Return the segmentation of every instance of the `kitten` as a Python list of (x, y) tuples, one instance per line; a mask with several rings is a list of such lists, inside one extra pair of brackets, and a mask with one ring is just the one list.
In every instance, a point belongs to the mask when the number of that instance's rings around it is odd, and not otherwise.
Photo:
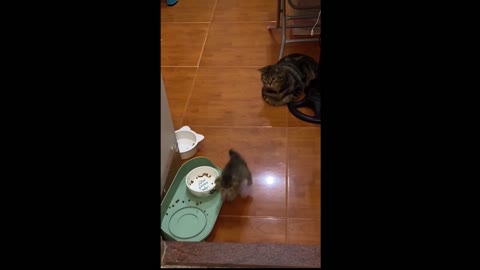
[(263, 83), (262, 92), (262, 96), (266, 102), (274, 106), (284, 105), (296, 99), (308, 87), (309, 83), (317, 77), (317, 69), (318, 65), (314, 59), (308, 56), (301, 54), (290, 54), (279, 60), (276, 64), (266, 66), (260, 69), (261, 75), (261, 79)]
[(232, 201), (240, 194), (242, 182), (246, 180), (248, 185), (252, 185), (252, 178), (251, 173), (245, 161), (238, 153), (231, 149), (229, 151), (230, 160), (226, 165), (222, 173), (216, 180), (216, 188), (222, 195), (222, 200)]

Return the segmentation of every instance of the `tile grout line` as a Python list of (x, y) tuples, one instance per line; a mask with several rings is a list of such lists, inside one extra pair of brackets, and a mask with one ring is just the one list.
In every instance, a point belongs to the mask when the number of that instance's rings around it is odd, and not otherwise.
[[(222, 126), (212, 125), (199, 125), (194, 124), (190, 125), (190, 127), (194, 127), (211, 128), (285, 128), (285, 129), (289, 127), (283, 126), (265, 126), (257, 125), (259, 126), (253, 125), (249, 125), (241, 126), (243, 125), (232, 126), (224, 125), (226, 126), (220, 125)], [(317, 128), (315, 127), (292, 127), (295, 128)], [(292, 128), (291, 126), (290, 128)]]
[[(206, 43), (208, 38), (209, 33), (213, 18), (215, 13), (218, 0), (215, 0), (214, 6), (213, 7), (211, 16), (209, 21), (205, 38), (204, 43), (203, 43), (199, 58), (197, 63), (197, 67), (199, 67), (201, 61), (205, 48)], [(198, 69), (197, 70), (198, 72)]]
[[(257, 21), (214, 21), (217, 23), (232, 24), (245, 23), (243, 24), (252, 23), (274, 23), (277, 21), (270, 21), (261, 20)], [(185, 23), (209, 23), (207, 22), (189, 22), (183, 21), (185, 22), (178, 21), (180, 22), (161, 22), (164, 23), (175, 23), (180, 24)], [(308, 34), (304, 36), (311, 36)], [(210, 19), (210, 22), (212, 22), (212, 19)], [(280, 28), (279, 28), (277, 29), (282, 29)], [(215, 4), (216, 6), (216, 3)], [(317, 35), (318, 37), (318, 34)]]
[(195, 68), (198, 66), (161, 66), (161, 68)]
[[(208, 66), (203, 66), (201, 67), (216, 68), (259, 68), (263, 67), (262, 65), (252, 66), (231, 66), (233, 65), (225, 66), (210, 66), (206, 65)], [(163, 67), (170, 67), (168, 68), (177, 67), (199, 67), (197, 66), (160, 66)]]
[(191, 89), (184, 108), (180, 124), (180, 126), (182, 126), (185, 118), (186, 112), (192, 96), (198, 74), (199, 66), (201, 60), (208, 36), (211, 23), (212, 20), (214, 15), (217, 3), (218, 0), (216, 0), (214, 4), (214, 6), (212, 10), (212, 14), (210, 18), (210, 23), (209, 21), (208, 25), (205, 38), (200, 54), (197, 64), (194, 78), (192, 84)]
[(183, 123), (187, 109), (188, 106), (190, 102), (191, 97), (193, 93), (193, 91), (196, 81), (198, 74), (198, 67), (197, 65), (194, 77), (192, 81), (191, 88), (185, 104), (185, 106), (182, 114), (180, 124), (178, 125), (182, 126), (183, 124)]
[[(271, 21), (265, 20), (250, 20), (248, 21), (215, 21), (215, 23), (228, 24), (249, 24), (249, 23), (253, 24), (258, 23), (256, 24), (263, 23), (273, 23), (277, 22), (275, 20)], [(165, 23), (173, 23), (177, 24), (188, 23), (209, 23), (207, 22), (188, 22), (184, 21), (186, 22), (162, 22)], [(310, 36), (308, 33), (306, 36)], [(209, 22), (213, 22), (212, 20)], [(311, 28), (310, 26), (309, 28)], [(280, 27), (279, 29), (281, 29)], [(314, 35), (315, 37), (315, 34)], [(318, 37), (318, 34), (317, 35)]]
[(202, 24), (209, 23), (208, 21), (202, 22), (204, 21), (164, 21), (160, 23), (169, 24)]
[[(161, 23), (174, 24), (197, 24), (208, 23), (212, 22), (213, 16), (211, 16), (210, 21), (161, 21)], [(270, 21), (261, 20), (257, 21), (216, 21), (216, 23), (232, 24), (245, 23), (245, 24), (248, 23), (274, 23), (277, 21)], [(215, 10), (216, 4), (216, 3), (215, 3), (214, 8)]]
[(285, 167), (286, 175), (285, 174), (286, 182), (286, 187), (285, 192), (286, 190), (285, 199), (286, 204), (285, 213), (286, 220), (285, 223), (285, 243), (288, 243), (288, 217), (289, 219), (288, 212), (288, 194), (289, 188), (288, 190), (289, 184), (289, 174), (288, 176), (289, 169), (288, 171), (289, 166), (289, 162), (288, 153), (289, 149), (288, 138), (288, 133), (289, 129), (288, 124), (288, 110), (287, 113), (287, 126), (285, 130), (286, 134), (285, 136), (286, 140), (286, 169)]

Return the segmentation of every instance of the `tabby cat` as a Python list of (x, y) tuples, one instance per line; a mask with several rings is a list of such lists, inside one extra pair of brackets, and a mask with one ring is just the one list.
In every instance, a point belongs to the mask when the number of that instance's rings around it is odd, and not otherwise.
[(302, 54), (290, 54), (279, 60), (276, 64), (266, 66), (260, 69), (261, 75), (261, 79), (263, 83), (262, 92), (263, 97), (266, 102), (274, 106), (284, 105), (296, 99), (308, 87), (309, 83), (317, 77), (317, 72), (318, 63), (312, 58)]

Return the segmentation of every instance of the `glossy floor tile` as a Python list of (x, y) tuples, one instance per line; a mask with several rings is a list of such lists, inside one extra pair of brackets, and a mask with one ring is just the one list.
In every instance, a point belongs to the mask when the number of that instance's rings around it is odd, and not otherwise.
[(161, 7), (160, 16), (161, 22), (210, 22), (213, 12), (216, 0), (179, 0), (175, 6), (169, 8), (166, 4), (166, 1), (162, 0), (161, 3)]
[(275, 107), (270, 105), (265, 102), (261, 96), (261, 89), (262, 85), (258, 68), (210, 67), (198, 67), (197, 76), (184, 118), (183, 124), (188, 125), (231, 126), (287, 126), (287, 106)]
[[(212, 22), (209, 30), (208, 37), (200, 64), (200, 66), (264, 66), (278, 62), (281, 40), (281, 33), (280, 29), (275, 29), (270, 31), (266, 28), (272, 23), (264, 22), (226, 23)], [(301, 52), (318, 59), (319, 50), (318, 43), (292, 43), (286, 45), (284, 55)]]
[(212, 22), (236, 22), (259, 21), (275, 21), (276, 19), (275, 11), (277, 6), (277, 0), (246, 1), (238, 0), (218, 0), (213, 19)]
[[(165, 85), (167, 97), (175, 128), (187, 125), (206, 137), (200, 144), (196, 156), (205, 156), (222, 169), (229, 159), (228, 150), (233, 148), (245, 158), (252, 173), (253, 185), (245, 189), (242, 195), (231, 202), (224, 203), (212, 232), (206, 241), (248, 243), (285, 243), (305, 245), (320, 245), (320, 126), (299, 120), (289, 112), (287, 106), (275, 107), (265, 103), (261, 96), (261, 86), (259, 68), (278, 62), (281, 38), (281, 29), (266, 30), (268, 26), (276, 24), (276, 0), (180, 0), (175, 7), (167, 7), (161, 3), (161, 70)], [(286, 44), (284, 56), (293, 53), (303, 53), (318, 60), (320, 49), (317, 42)], [(286, 34), (294, 38), (310, 38), (292, 35), (289, 29)]]
[(213, 22), (210, 27), (208, 37), (200, 64), (202, 66), (256, 66), (260, 67), (274, 62), (278, 57), (278, 52), (279, 48), (278, 43), (275, 38), (267, 29), (268, 23), (266, 22), (242, 23), (223, 23)]
[(286, 128), (268, 128), (254, 127), (246, 128), (242, 127), (229, 128), (191, 126), (192, 129), (205, 136), (204, 140), (199, 146), (199, 150), (196, 156), (205, 156), (219, 167), (223, 169), (229, 159), (228, 149), (233, 149), (242, 155), (247, 163), (252, 174), (253, 185), (247, 187), (243, 195), (244, 198), (238, 197), (233, 201), (224, 203), (220, 215), (253, 216), (285, 217), (286, 205), (286, 166), (287, 144), (287, 132)]
[(240, 217), (230, 217), (220, 216), (217, 220), (212, 232), (206, 240), (206, 241), (219, 242), (250, 243), (273, 243), (284, 244), (286, 241), (286, 220), (278, 218)]
[(172, 116), (174, 127), (176, 129), (180, 128), (187, 101), (191, 93), (196, 72), (197, 68), (179, 67), (164, 67), (160, 69), (163, 78), (170, 111)]
[(288, 127), (288, 182), (287, 214), (289, 218), (320, 218), (320, 129), (315, 127), (300, 127), (294, 128)]
[(316, 245), (320, 245), (320, 239), (321, 241), (320, 232), (320, 219), (307, 219), (287, 218), (287, 244), (301, 244)]
[(207, 35), (208, 23), (161, 23), (161, 39), (160, 43), (161, 47), (161, 66), (198, 66), (198, 64), (206, 36)]

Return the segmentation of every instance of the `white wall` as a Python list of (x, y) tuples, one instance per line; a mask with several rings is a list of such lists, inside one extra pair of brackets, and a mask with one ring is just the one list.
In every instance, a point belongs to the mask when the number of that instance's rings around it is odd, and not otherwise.
[(161, 157), (160, 155), (161, 164), (160, 168), (161, 182), (161, 190), (163, 190), (165, 183), (174, 154), (177, 148), (177, 144), (174, 131), (175, 132), (169, 108), (167, 98), (164, 87), (163, 78), (161, 75), (161, 88), (160, 105), (161, 129), (160, 127), (161, 135), (160, 149)]

